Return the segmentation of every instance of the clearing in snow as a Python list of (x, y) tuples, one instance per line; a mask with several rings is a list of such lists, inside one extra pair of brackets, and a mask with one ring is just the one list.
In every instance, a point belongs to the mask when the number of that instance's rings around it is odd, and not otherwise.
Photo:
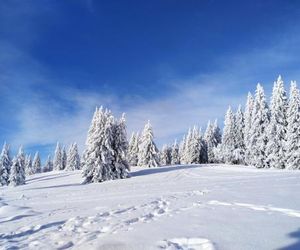
[(249, 167), (210, 164), (200, 165), (173, 166), (147, 169), (133, 168), (131, 178), (95, 184), (82, 185), (81, 171), (67, 172), (52, 172), (32, 175), (24, 186), (0, 188), (0, 245), (2, 249), (128, 249), (272, 249), (300, 249), (300, 201), (299, 197), (300, 179), (300, 172), (280, 170), (260, 170)]

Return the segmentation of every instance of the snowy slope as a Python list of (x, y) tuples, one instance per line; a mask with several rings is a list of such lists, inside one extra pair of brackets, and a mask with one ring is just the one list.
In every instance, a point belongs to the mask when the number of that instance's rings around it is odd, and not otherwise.
[(99, 184), (81, 185), (81, 176), (79, 171), (71, 172), (52, 172), (34, 175), (28, 180), (26, 185), (17, 187), (0, 187), (0, 243), (1, 249), (29, 248), (34, 249), (142, 249), (300, 249), (300, 171), (259, 170), (248, 167), (219, 165), (193, 165), (191, 166), (175, 166), (151, 169), (134, 168), (130, 179), (112, 181)]

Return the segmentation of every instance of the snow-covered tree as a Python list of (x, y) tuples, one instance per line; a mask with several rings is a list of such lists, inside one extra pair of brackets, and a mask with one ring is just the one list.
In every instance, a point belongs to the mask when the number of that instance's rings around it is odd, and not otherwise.
[(212, 163), (223, 163), (224, 161), (222, 150), (222, 145), (221, 143), (219, 144), (214, 148), (213, 147), (214, 162)]
[(183, 159), (186, 165), (187, 164), (197, 164), (207, 162), (207, 154), (206, 145), (202, 137), (201, 132), (195, 125), (192, 131), (190, 128), (186, 137), (186, 142)]
[(286, 155), (286, 168), (291, 169), (300, 169), (300, 97), (299, 90), (297, 86), (296, 82), (292, 81), (291, 83), (289, 103), (287, 113), (287, 123), (288, 121), (287, 130), (287, 134), (286, 138), (287, 138), (285, 149)]
[(9, 151), (9, 145), (5, 143), (4, 144), (0, 157), (0, 185), (8, 185), (9, 183), (9, 178), (11, 166), (12, 164)]
[(171, 148), (167, 145), (163, 145), (162, 149), (160, 153), (160, 161), (161, 165), (170, 165), (171, 163)]
[(235, 121), (234, 128), (235, 132), (234, 133), (235, 145), (235, 149), (233, 153), (234, 155), (234, 163), (239, 164), (244, 164), (245, 162), (245, 154), (244, 135), (244, 115), (242, 111), (241, 106), (239, 106), (237, 111), (235, 115)]
[(32, 163), (33, 167), (33, 172), (36, 173), (41, 173), (41, 162), (40, 157), (38, 152), (36, 152), (33, 160), (33, 165)]
[(174, 165), (180, 164), (180, 157), (179, 150), (179, 146), (177, 142), (177, 141), (176, 139), (172, 147), (171, 156), (171, 164)]
[(127, 138), (126, 125), (125, 114), (123, 114), (119, 121), (115, 121), (113, 127), (113, 149), (114, 153), (113, 168), (114, 179), (120, 179), (127, 178), (129, 174), (130, 167), (128, 161), (127, 162), (128, 144)]
[(129, 167), (125, 158), (128, 145), (127, 144), (126, 135), (125, 120), (123, 116), (120, 121), (115, 121), (115, 120), (111, 112), (107, 110), (103, 111), (102, 106), (100, 109), (96, 108), (87, 137), (85, 155), (85, 160), (83, 170), (84, 183), (97, 182), (127, 177)]
[(95, 182), (100, 182), (113, 179), (112, 169), (113, 155), (114, 154), (112, 146), (113, 142), (113, 118), (110, 112), (106, 111), (103, 111), (102, 106), (100, 109), (96, 109), (88, 134), (86, 145), (86, 161), (84, 166), (83, 173), (85, 179), (84, 183)]
[(287, 108), (287, 101), (286, 92), (284, 88), (284, 84), (280, 75), (277, 80), (274, 84), (271, 101), (271, 116), (270, 121), (267, 132), (268, 136), (268, 141), (266, 149), (268, 166), (273, 168), (277, 168), (281, 169), (285, 168), (285, 149), (284, 147), (286, 139), (286, 134), (287, 120), (286, 116)]
[(235, 163), (234, 153), (235, 147), (236, 149), (235, 134), (235, 119), (234, 114), (232, 111), (231, 107), (229, 107), (226, 113), (225, 117), (223, 133), (222, 138), (222, 159), (223, 159), (225, 163)]
[(27, 155), (25, 159), (25, 171), (26, 175), (30, 175), (34, 174), (34, 171), (32, 163), (31, 155)]
[(9, 179), (9, 185), (16, 186), (25, 184), (25, 157), (24, 152), (22, 147), (20, 147), (18, 155), (15, 157), (14, 158), (12, 164), (11, 171)]
[(159, 161), (159, 152), (154, 141), (154, 137), (150, 121), (148, 121), (148, 122), (145, 126), (140, 139), (139, 152), (139, 157), (138, 164), (139, 166), (148, 167), (158, 167), (160, 166)]
[(255, 98), (252, 117), (250, 133), (249, 138), (249, 147), (251, 150), (251, 160), (250, 164), (255, 166), (258, 168), (262, 168), (267, 167), (266, 146), (268, 141), (267, 134), (267, 129), (269, 122), (269, 111), (265, 96), (263, 87), (259, 83), (256, 89)]
[(244, 116), (244, 136), (245, 154), (245, 163), (247, 164), (251, 164), (251, 152), (250, 133), (251, 129), (252, 117), (254, 106), (254, 99), (251, 93), (249, 91), (247, 98), (247, 99)]
[(179, 146), (179, 152), (180, 160), (181, 164), (186, 164), (186, 157), (185, 152), (186, 154), (187, 137), (188, 136), (184, 135), (182, 140)]
[(199, 139), (200, 151), (199, 163), (207, 163), (208, 161), (208, 154), (206, 140), (205, 142), (204, 137), (202, 133), (202, 129), (201, 127), (198, 131), (199, 135)]
[(62, 149), (62, 170), (64, 170), (66, 168), (67, 164), (67, 155), (65, 147), (65, 145)]
[(43, 172), (49, 172), (53, 170), (53, 163), (50, 155), (49, 154), (46, 162), (43, 168)]
[(78, 148), (76, 143), (74, 143), (70, 146), (67, 157), (67, 162), (65, 170), (68, 171), (72, 171), (81, 169), (80, 168), (80, 157), (78, 152)]
[(128, 153), (128, 161), (131, 166), (137, 166), (138, 162), (139, 144), (139, 133), (133, 133), (130, 140), (129, 144)]
[(63, 157), (61, 147), (58, 141), (57, 143), (54, 155), (53, 164), (53, 169), (59, 171), (57, 170), (62, 170), (64, 169), (63, 162)]
[(216, 119), (213, 126), (214, 137), (215, 139), (216, 145), (220, 144), (222, 141), (222, 136), (220, 128), (219, 128), (217, 119)]
[[(24, 151), (23, 146), (20, 146), (17, 156), (19, 160), (22, 167), (22, 169), (26, 170), (25, 169), (25, 159), (26, 157)], [(25, 172), (24, 173), (25, 175)]]
[(216, 158), (214, 152), (215, 147), (221, 142), (221, 137), (220, 130), (217, 124), (217, 120), (216, 119), (213, 125), (209, 120), (204, 136), (204, 140), (206, 144), (207, 154), (207, 162), (212, 163), (216, 162)]

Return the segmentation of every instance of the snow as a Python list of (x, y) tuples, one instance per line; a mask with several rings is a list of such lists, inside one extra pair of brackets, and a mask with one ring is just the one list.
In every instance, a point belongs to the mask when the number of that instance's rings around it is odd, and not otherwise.
[(300, 201), (299, 197), (300, 171), (257, 169), (251, 167), (209, 164), (202, 165), (173, 166), (157, 168), (132, 168), (132, 178), (82, 185), (81, 171), (65, 172), (50, 172), (32, 175), (28, 179), (26, 185), (14, 187), (8, 186), (0, 187), (0, 249), (166, 249), (203, 249), (207, 250), (218, 249), (300, 249)]

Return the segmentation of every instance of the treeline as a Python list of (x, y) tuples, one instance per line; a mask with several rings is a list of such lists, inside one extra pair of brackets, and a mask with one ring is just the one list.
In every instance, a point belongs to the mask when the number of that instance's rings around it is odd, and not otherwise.
[(26, 175), (55, 170), (73, 170), (82, 169), (84, 183), (99, 182), (129, 177), (130, 166), (157, 167), (164, 165), (219, 163), (252, 165), (258, 168), (300, 169), (300, 94), (295, 81), (291, 82), (289, 98), (288, 99), (282, 79), (280, 75), (274, 85), (270, 102), (268, 103), (262, 86), (258, 84), (254, 96), (249, 92), (244, 111), (240, 105), (235, 113), (230, 106), (225, 115), (224, 127), (222, 134), (216, 120), (213, 124), (209, 121), (204, 135), (197, 125), (187, 131), (179, 145), (176, 140), (172, 146), (164, 145), (160, 152), (154, 141), (153, 131), (149, 120), (141, 134), (134, 132), (128, 144), (127, 140), (125, 115), (117, 120), (109, 109), (96, 108), (88, 133), (86, 144), (82, 157), (79, 156), (77, 144), (72, 144), (67, 154), (64, 148), (57, 144), (53, 160), (52, 162), (50, 155), (42, 169), (38, 152), (32, 161), (30, 156), (26, 156), (22, 147), (12, 161), (9, 152), (9, 146), (5, 143), (0, 158), (0, 185), (19, 185), (24, 184)]
[(64, 146), (63, 149), (58, 142), (55, 151), (53, 161), (50, 154), (43, 166), (40, 157), (39, 152), (36, 152), (33, 159), (32, 159), (31, 155), (25, 155), (22, 145), (19, 149), (18, 154), (11, 159), (9, 145), (5, 143), (2, 150), (0, 157), (0, 185), (4, 186), (7, 185), (16, 186), (25, 184), (26, 176), (32, 175), (38, 173), (47, 172), (55, 170), (63, 170), (70, 171), (74, 170), (81, 169), (80, 156), (78, 152), (78, 148), (76, 143), (71, 144), (69, 149), (67, 154)]
[[(189, 129), (188, 133), (184, 136), (180, 144), (175, 141), (173, 145), (164, 145), (160, 153), (160, 160), (161, 165), (180, 164), (207, 163), (219, 163), (252, 165), (258, 168), (300, 169), (300, 99), (299, 90), (295, 81), (291, 81), (289, 98), (288, 99), (281, 75), (274, 83), (270, 104), (267, 102), (263, 87), (258, 83), (254, 96), (249, 92), (244, 111), (240, 105), (235, 113), (230, 106), (225, 115), (223, 132), (222, 135), (216, 121), (214, 123), (208, 122), (206, 130), (204, 134), (196, 127)], [(129, 145), (129, 149), (128, 158), (131, 165), (141, 165), (138, 159), (141, 158), (139, 150), (142, 148), (140, 145), (144, 139), (137, 133), (132, 135)]]

